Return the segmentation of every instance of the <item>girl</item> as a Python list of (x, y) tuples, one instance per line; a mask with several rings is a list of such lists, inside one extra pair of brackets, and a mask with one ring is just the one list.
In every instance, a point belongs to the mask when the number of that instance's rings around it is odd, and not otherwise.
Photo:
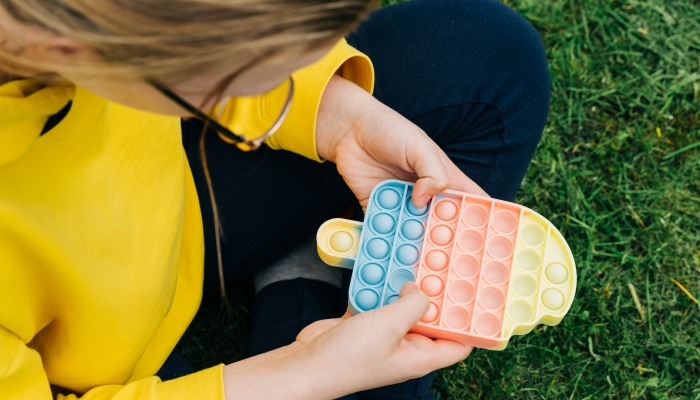
[[(406, 333), (428, 309), (428, 298), (413, 284), (406, 284), (397, 303), (356, 316), (339, 318), (346, 302), (339, 271), (320, 266), (310, 241), (319, 224), (357, 202), (364, 207), (373, 186), (389, 177), (416, 181), (413, 202), (420, 208), (434, 195), (447, 188), (512, 200), (538, 141), (548, 111), (549, 83), (543, 47), (532, 27), (509, 8), (491, 0), (417, 0), (379, 10), (355, 29), (372, 4), (363, 0), (0, 0), (0, 399), (83, 398), (87, 399), (380, 398), (430, 398), (431, 371), (464, 359), (472, 349), (456, 343)], [(202, 296), (254, 275), (257, 290), (249, 359), (194, 372), (173, 349), (197, 311)]]

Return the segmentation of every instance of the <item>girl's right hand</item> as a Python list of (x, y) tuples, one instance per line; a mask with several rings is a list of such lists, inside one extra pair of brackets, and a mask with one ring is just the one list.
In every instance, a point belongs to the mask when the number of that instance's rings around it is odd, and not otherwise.
[(299, 334), (296, 341), (290, 345), (225, 367), (224, 380), (227, 399), (241, 398), (330, 399), (359, 391), (401, 382), (426, 375), (430, 372), (453, 364), (464, 359), (470, 354), (473, 347), (442, 339), (433, 340), (421, 335), (407, 332), (423, 317), (429, 307), (429, 300), (414, 282), (408, 282), (402, 289), (399, 300), (389, 305), (353, 316), (348, 313), (341, 318), (318, 321), (310, 325)]

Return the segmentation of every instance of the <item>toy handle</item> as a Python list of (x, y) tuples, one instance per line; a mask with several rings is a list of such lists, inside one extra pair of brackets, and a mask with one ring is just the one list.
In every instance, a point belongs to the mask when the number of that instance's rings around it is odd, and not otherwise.
[(351, 220), (337, 218), (326, 221), (318, 230), (316, 239), (318, 252), (321, 259), (328, 265), (350, 269), (353, 269), (358, 251), (363, 225), (363, 223)]

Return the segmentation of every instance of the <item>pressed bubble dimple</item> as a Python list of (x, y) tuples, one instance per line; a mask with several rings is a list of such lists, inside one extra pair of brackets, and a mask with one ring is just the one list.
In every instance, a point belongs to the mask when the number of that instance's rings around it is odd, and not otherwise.
[(469, 283), (464, 281), (456, 281), (450, 285), (449, 293), (451, 297), (455, 302), (460, 303), (470, 303), (474, 300), (475, 296), (475, 290), (473, 286)]
[(454, 262), (454, 269), (458, 274), (464, 278), (471, 278), (475, 276), (479, 271), (480, 264), (478, 260), (474, 257), (470, 255), (463, 255), (456, 258)]
[(363, 289), (358, 292), (355, 297), (356, 304), (362, 309), (366, 311), (376, 308), (377, 304), (379, 300), (379, 296), (372, 290), (367, 289)]
[(366, 246), (368, 255), (375, 259), (384, 259), (388, 255), (389, 251), (389, 246), (387, 242), (379, 238), (375, 238), (368, 241)]
[(485, 265), (483, 274), (487, 281), (495, 285), (500, 285), (504, 283), (508, 280), (509, 272), (507, 268), (502, 262), (492, 261)]
[(537, 290), (537, 284), (533, 278), (527, 275), (519, 275), (513, 279), (511, 286), (512, 286), (514, 292), (520, 296), (525, 297), (529, 297), (535, 294)]
[(495, 336), (499, 333), (501, 325), (499, 319), (494, 315), (490, 313), (483, 313), (478, 315), (475, 322), (475, 327), (477, 331), (483, 335), (488, 336)]
[(465, 231), (460, 234), (459, 239), (459, 243), (462, 248), (466, 251), (471, 252), (477, 252), (481, 250), (483, 246), (483, 238), (481, 234), (475, 231)]
[(439, 201), (435, 207), (435, 213), (438, 218), (444, 221), (451, 221), (456, 217), (458, 212), (458, 208), (453, 202), (445, 200), (441, 200), (443, 201)]
[(543, 228), (535, 224), (529, 224), (523, 227), (519, 235), (523, 241), (528, 245), (536, 247), (541, 245), (545, 239), (545, 232)]
[(383, 281), (384, 276), (384, 272), (383, 268), (379, 265), (374, 263), (363, 265), (360, 272), (363, 280), (370, 285), (375, 285)]
[(470, 226), (474, 228), (479, 228), (485, 225), (488, 221), (488, 214), (481, 206), (471, 205), (473, 206), (466, 207), (462, 213), (464, 221)]
[(442, 280), (438, 277), (433, 275), (429, 275), (421, 280), (421, 288), (428, 296), (433, 297), (438, 296), (443, 290), (444, 285)]
[(541, 263), (541, 259), (539, 255), (534, 251), (530, 249), (523, 249), (518, 252), (516, 259), (518, 266), (522, 269), (526, 271), (534, 271), (539, 268)]
[(408, 266), (415, 264), (419, 258), (419, 253), (416, 247), (406, 244), (398, 247), (396, 255), (397, 255), (397, 260), (401, 263)]
[(440, 250), (432, 250), (427, 253), (425, 260), (427, 267), (435, 271), (442, 271), (448, 265), (449, 257), (446, 253)]
[(431, 231), (430, 236), (432, 240), (436, 245), (443, 246), (448, 244), (452, 241), (453, 237), (453, 231), (448, 227), (443, 225), (439, 225), (434, 227)]
[(424, 229), (423, 225), (419, 222), (415, 220), (408, 220), (403, 223), (401, 231), (404, 237), (409, 240), (417, 240), (423, 235)]
[(409, 198), (406, 206), (409, 213), (415, 216), (420, 216), (424, 215), (427, 211), (428, 210), (428, 206), (427, 204), (424, 206), (420, 208), (416, 207), (413, 202), (411, 198)]
[(502, 293), (497, 289), (490, 287), (480, 290), (479, 296), (479, 300), (483, 307), (490, 310), (498, 310), (504, 306), (505, 299)]
[(534, 312), (531, 306), (527, 303), (521, 300), (518, 300), (508, 305), (508, 314), (511, 319), (516, 322), (521, 323), (529, 322), (533, 317)]
[(504, 259), (510, 257), (513, 251), (513, 245), (509, 240), (504, 237), (495, 237), (489, 240), (488, 247), (489, 253), (493, 256), (500, 259)]
[(393, 270), (389, 279), (389, 284), (392, 289), (397, 292), (400, 291), (405, 283), (414, 280), (412, 273), (404, 269)]
[(331, 237), (330, 241), (330, 245), (332, 249), (340, 253), (343, 253), (348, 251), (353, 247), (354, 243), (354, 239), (350, 233), (343, 231), (339, 231), (334, 233)]
[(393, 218), (389, 215), (385, 213), (379, 213), (373, 217), (371, 222), (373, 227), (375, 231), (381, 234), (387, 234), (393, 231), (395, 226), (395, 222)]
[(514, 214), (508, 211), (499, 211), (493, 215), (492, 220), (492, 225), (495, 230), (503, 234), (509, 234), (514, 232), (517, 227), (517, 219)]
[(448, 309), (445, 313), (444, 320), (447, 326), (453, 329), (458, 330), (463, 330), (469, 327), (471, 320), (471, 316), (469, 312), (461, 307), (457, 306)]
[(400, 201), (399, 193), (392, 189), (387, 188), (380, 191), (378, 195), (378, 202), (381, 207), (391, 210), (397, 207)]

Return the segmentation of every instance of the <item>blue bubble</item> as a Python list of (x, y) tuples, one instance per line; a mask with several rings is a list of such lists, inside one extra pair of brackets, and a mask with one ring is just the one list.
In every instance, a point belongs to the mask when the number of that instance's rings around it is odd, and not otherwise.
[(408, 212), (415, 216), (421, 216), (425, 214), (428, 210), (428, 204), (420, 208), (416, 207), (413, 202), (410, 196), (407, 202), (407, 208)]
[(384, 240), (377, 238), (369, 240), (366, 246), (367, 252), (369, 256), (375, 259), (384, 259), (388, 254), (390, 249), (388, 243)]
[(409, 245), (400, 245), (397, 250), (397, 258), (399, 262), (405, 265), (412, 265), (418, 261), (419, 255), (418, 249), (413, 246)]
[(393, 231), (395, 226), (395, 222), (393, 218), (389, 215), (385, 213), (381, 213), (376, 215), (372, 219), (372, 226), (375, 230), (377, 232), (381, 234), (387, 234)]
[(400, 196), (395, 190), (389, 189), (384, 189), (379, 192), (378, 197), (378, 202), (380, 206), (386, 209), (392, 210), (398, 206), (400, 200)]
[(397, 295), (391, 295), (393, 296), (388, 297), (385, 302), (385, 305), (388, 305), (398, 300), (399, 298), (399, 296)]
[(398, 269), (392, 272), (389, 282), (392, 289), (397, 292), (400, 291), (405, 283), (410, 281), (414, 281), (414, 277), (413, 277), (412, 273), (407, 270), (403, 269)]
[(383, 268), (379, 265), (375, 263), (371, 263), (363, 266), (360, 273), (361, 273), (362, 278), (367, 284), (371, 285), (375, 285), (383, 281), (384, 276), (384, 272)]
[(374, 291), (367, 289), (363, 289), (358, 292), (355, 297), (355, 300), (358, 307), (365, 311), (373, 309), (378, 305), (379, 297)]
[(404, 222), (402, 226), (402, 233), (404, 237), (410, 240), (416, 240), (420, 238), (424, 233), (424, 229), (423, 225), (419, 222), (415, 220), (409, 220)]

